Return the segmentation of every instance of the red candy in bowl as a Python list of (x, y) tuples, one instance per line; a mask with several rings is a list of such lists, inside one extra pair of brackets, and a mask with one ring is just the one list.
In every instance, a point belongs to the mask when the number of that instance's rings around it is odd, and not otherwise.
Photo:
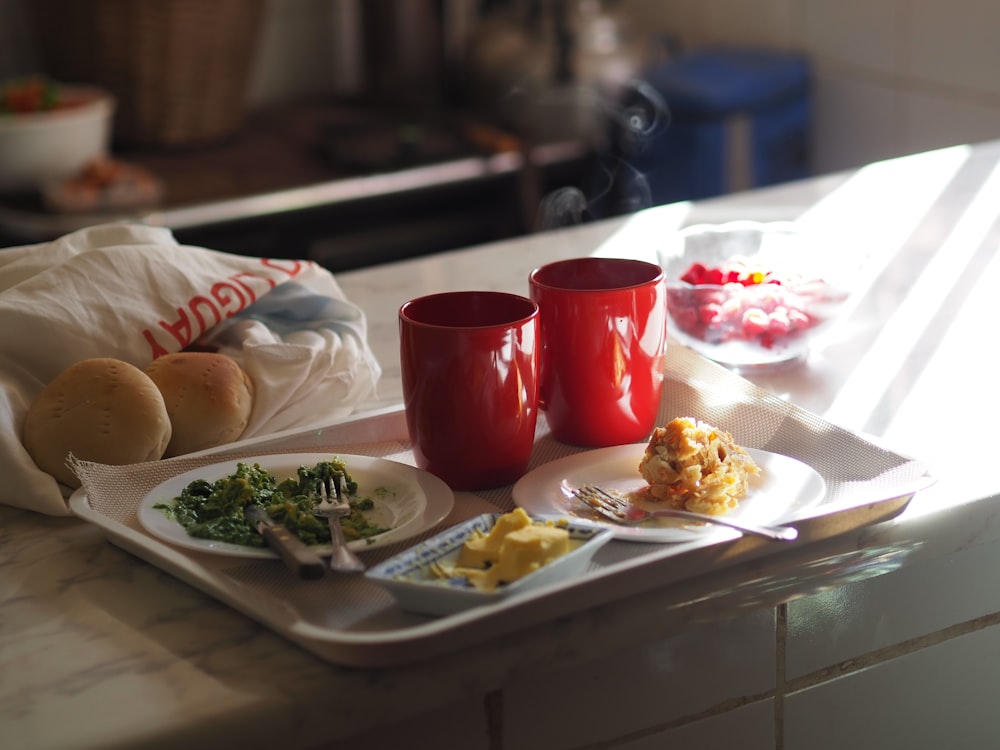
[(716, 225), (705, 224), (688, 227), (669, 237), (660, 251), (660, 260), (667, 278), (667, 300), (671, 334), (681, 342), (713, 360), (736, 369), (754, 369), (775, 366), (805, 357), (811, 341), (825, 329), (849, 294), (839, 279), (845, 269), (834, 267), (836, 259), (795, 226), (784, 222), (763, 223), (743, 221)]

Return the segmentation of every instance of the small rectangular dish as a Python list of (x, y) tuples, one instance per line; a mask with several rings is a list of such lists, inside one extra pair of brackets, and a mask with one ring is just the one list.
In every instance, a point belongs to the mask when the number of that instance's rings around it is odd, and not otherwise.
[(468, 540), (479, 535), (487, 536), (503, 513), (478, 515), (370, 568), (365, 574), (366, 578), (389, 591), (403, 609), (423, 614), (447, 615), (478, 606), (498, 602), (526, 590), (565, 580), (585, 573), (595, 553), (614, 536), (612, 530), (601, 525), (575, 519), (560, 519), (533, 517), (534, 523), (541, 524), (552, 521), (565, 527), (569, 533), (570, 551), (511, 583), (501, 584), (492, 589), (476, 588), (465, 577), (442, 577), (441, 571), (448, 571), (454, 566), (463, 547)]

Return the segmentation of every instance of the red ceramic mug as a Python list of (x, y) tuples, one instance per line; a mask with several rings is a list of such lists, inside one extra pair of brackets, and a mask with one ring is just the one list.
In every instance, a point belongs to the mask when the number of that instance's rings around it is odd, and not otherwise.
[(645, 441), (654, 426), (660, 404), (663, 383), (666, 341), (666, 294), (664, 273), (658, 265), (631, 259), (586, 257), (555, 262), (533, 270), (529, 279), (531, 298), (539, 305), (542, 341), (540, 403), (553, 436), (563, 443), (593, 447)]
[(454, 490), (479, 490), (511, 484), (523, 475), (531, 458), (538, 412), (538, 367), (539, 323), (538, 308), (531, 300), (518, 295), (486, 291), (463, 291), (429, 295), (406, 302), (399, 310), (400, 349), (403, 392), (408, 429), (417, 465), (443, 479)]

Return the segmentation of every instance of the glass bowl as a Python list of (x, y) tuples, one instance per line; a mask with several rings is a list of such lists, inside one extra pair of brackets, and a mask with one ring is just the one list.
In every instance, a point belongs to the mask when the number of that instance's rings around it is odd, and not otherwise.
[(848, 297), (845, 268), (837, 268), (836, 259), (818, 241), (790, 223), (741, 221), (722, 224), (699, 224), (677, 231), (659, 249), (659, 261), (666, 274), (669, 333), (677, 340), (716, 362), (737, 370), (772, 368), (805, 358), (813, 340), (827, 329)]

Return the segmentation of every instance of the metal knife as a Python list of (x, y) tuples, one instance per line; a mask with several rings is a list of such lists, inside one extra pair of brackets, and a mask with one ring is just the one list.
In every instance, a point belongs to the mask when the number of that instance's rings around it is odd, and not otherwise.
[(297, 537), (281, 524), (275, 521), (266, 511), (262, 505), (249, 504), (244, 507), (244, 514), (246, 518), (262, 536), (268, 545), (278, 553), (288, 568), (304, 579), (320, 579), (324, 574), (326, 565), (316, 552), (310, 549)]

